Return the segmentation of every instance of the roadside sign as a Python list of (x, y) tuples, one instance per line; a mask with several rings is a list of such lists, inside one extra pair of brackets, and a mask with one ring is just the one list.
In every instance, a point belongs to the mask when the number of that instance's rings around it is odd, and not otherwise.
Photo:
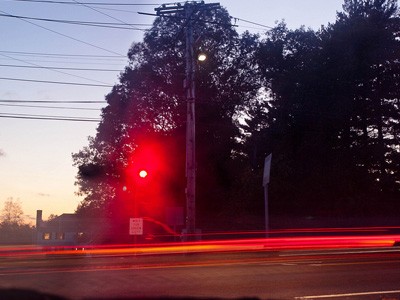
[(270, 180), (270, 171), (271, 167), (272, 153), (265, 158), (264, 166), (263, 179), (263, 185), (264, 187), (269, 184)]
[(130, 218), (129, 225), (129, 234), (132, 235), (143, 235), (143, 218)]

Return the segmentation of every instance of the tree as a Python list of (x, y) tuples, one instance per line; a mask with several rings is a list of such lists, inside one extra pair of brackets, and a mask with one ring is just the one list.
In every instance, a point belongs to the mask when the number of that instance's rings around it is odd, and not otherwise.
[[(127, 179), (124, 171), (134, 162), (136, 154), (147, 144), (157, 143), (168, 154), (165, 162), (168, 173), (158, 183), (159, 189), (164, 191), (160, 200), (166, 205), (184, 205), (185, 171), (185, 138), (186, 104), (182, 87), (185, 71), (184, 58), (185, 48), (183, 32), (185, 21), (184, 16), (177, 13), (176, 17), (156, 18), (152, 28), (145, 34), (143, 42), (133, 44), (128, 54), (130, 62), (120, 77), (120, 81), (106, 97), (108, 104), (103, 110), (102, 118), (95, 137), (89, 139), (89, 145), (73, 156), (74, 165), (78, 167), (77, 183), (80, 192), (85, 198), (77, 209), (81, 213), (106, 213), (113, 216), (126, 212), (127, 195), (122, 193), (121, 188)], [(235, 120), (239, 108), (257, 94), (260, 84), (254, 69), (248, 67), (250, 62), (246, 59), (252, 40), (248, 35), (241, 39), (230, 23), (230, 18), (226, 10), (220, 9), (196, 12), (194, 31), (195, 51), (207, 51), (209, 60), (197, 67), (196, 80), (197, 94), (196, 119), (197, 159), (197, 190), (199, 215), (208, 217), (207, 213), (217, 213), (226, 206), (230, 187), (234, 180), (229, 172), (239, 130)]]
[(247, 129), (251, 134), (247, 137), (248, 155), (255, 161), (254, 165), (260, 168), (264, 157), (270, 152), (274, 153), (271, 188), (272, 198), (287, 209), (295, 207), (315, 213), (330, 212), (360, 211), (373, 208), (384, 195), (388, 200), (399, 194), (399, 178), (398, 174), (399, 142), (398, 126), (400, 117), (397, 103), (399, 95), (399, 23), (396, 0), (344, 0), (344, 12), (338, 14), (336, 22), (316, 32), (302, 28), (293, 31), (280, 24), (268, 33), (265, 40), (261, 41), (257, 56), (257, 61), (262, 73), (265, 88), (269, 97), (268, 106), (261, 102), (253, 109), (255, 116), (248, 124)]
[[(341, 86), (346, 95), (342, 94), (337, 105), (346, 105), (348, 109), (343, 121), (344, 126), (341, 131), (341, 136), (343, 147), (353, 147), (349, 159), (365, 171), (381, 191), (386, 193), (399, 190), (397, 169), (398, 161), (398, 128), (399, 112), (396, 103), (399, 96), (399, 39), (399, 18), (397, 12), (397, 1), (387, 0), (361, 1), (349, 0), (344, 3), (344, 12), (338, 15), (338, 21), (324, 32), (326, 38), (325, 51), (327, 58), (327, 64), (331, 69), (327, 76), (332, 80), (336, 80)], [(338, 72), (346, 75), (339, 80)], [(340, 61), (340, 68), (336, 65)]]
[(59, 217), (57, 216), (59, 215), (54, 214), (50, 214), (47, 220), (47, 222), (51, 221)]
[(5, 201), (1, 217), (1, 221), (2, 226), (9, 227), (17, 227), (23, 224), (23, 210), (22, 210), (20, 202), (17, 200), (15, 200), (11, 197)]
[(23, 215), (23, 211), (21, 207), (21, 203), (17, 200), (15, 200), (11, 197), (5, 201), (0, 218), (1, 219), (0, 226), (0, 244), (28, 244), (32, 243), (32, 239), (34, 231), (33, 227), (29, 225), (24, 223)]

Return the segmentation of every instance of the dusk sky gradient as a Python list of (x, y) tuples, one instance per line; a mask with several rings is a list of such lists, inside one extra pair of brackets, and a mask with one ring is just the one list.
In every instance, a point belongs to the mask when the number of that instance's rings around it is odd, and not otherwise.
[[(87, 138), (95, 135), (101, 108), (105, 106), (104, 97), (118, 81), (119, 74), (127, 64), (126, 54), (132, 43), (141, 41), (144, 29), (149, 29), (154, 17), (140, 15), (136, 12), (154, 13), (154, 9), (165, 2), (144, 0), (85, 0), (85, 4), (93, 2), (139, 4), (156, 4), (136, 6), (106, 6), (83, 4), (79, 1), (70, 0), (71, 4), (63, 4), (8, 0), (1, 0), (0, 5), (1, 44), (0, 49), (0, 210), (8, 197), (20, 201), (24, 212), (32, 223), (37, 209), (42, 209), (45, 220), (51, 214), (73, 213), (82, 198), (74, 194), (79, 189), (74, 184), (77, 171), (72, 165), (71, 155), (88, 145)], [(296, 29), (302, 25), (316, 29), (335, 21), (336, 12), (342, 10), (343, 0), (223, 0), (204, 2), (209, 3), (219, 2), (233, 17), (273, 27), (276, 21), (285, 20), (289, 28)], [(75, 25), (12, 17), (8, 15), (36, 18), (98, 22), (147, 24), (147, 26), (134, 25), (129, 29), (116, 29)], [(239, 20), (237, 30), (263, 34), (267, 28)], [(6, 102), (11, 100), (38, 101), (104, 101), (104, 103), (48, 103)], [(53, 119), (71, 117), (90, 121), (42, 120), (29, 119), (35, 116), (49, 116)], [(76, 70), (71, 68), (88, 69), (102, 69), (102, 71)], [(47, 81), (43, 82), (20, 81), (25, 80)], [(48, 69), (43, 66), (60, 69)], [(89, 85), (76, 85), (71, 83), (85, 84)], [(49, 83), (48, 81), (64, 83)]]

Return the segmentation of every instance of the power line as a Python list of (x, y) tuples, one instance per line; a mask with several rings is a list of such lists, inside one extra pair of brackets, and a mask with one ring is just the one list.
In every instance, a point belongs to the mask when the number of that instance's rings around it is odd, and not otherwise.
[[(114, 3), (91, 3), (81, 2), (85, 4), (96, 5), (96, 8), (103, 10), (115, 11), (120, 12), (135, 14), (139, 12), (135, 11), (134, 11), (119, 9), (108, 7), (103, 7), (106, 6), (124, 6), (122, 5), (129, 6), (157, 6), (162, 4), (154, 4), (156, 3), (150, 4), (138, 4)], [(77, 3), (72, 2), (60, 1), (30, 0), (15, 0), (13, 1), (30, 2), (34, 3), (55, 4), (68, 4), (77, 5)]]
[(72, 74), (62, 71), (56, 69), (52, 69), (41, 66), (34, 63), (33, 63), (23, 60), (11, 57), (11, 56), (4, 54), (0, 54), (1, 55), (11, 59), (26, 63), (27, 63), (33, 66), (42, 68), (47, 69), (51, 71), (66, 75), (82, 79), (103, 84), (107, 84), (107, 83), (89, 78), (73, 74)]
[[(13, 1), (26, 2), (42, 3), (57, 4), (76, 4), (86, 5), (109, 6), (158, 6), (163, 4), (155, 3), (140, 3), (142, 4), (134, 3), (116, 3), (94, 2), (79, 2), (72, 0), (75, 2), (62, 1), (40, 0), (15, 0)], [(232, 17), (233, 19), (262, 27), (264, 28), (273, 29), (273, 27), (255, 22), (253, 21), (246, 20), (238, 17)], [(117, 11), (121, 11), (133, 13), (137, 13), (145, 15), (153, 15), (155, 14), (137, 12), (131, 11), (119, 10)], [(116, 24), (109, 24), (110, 26), (113, 25), (118, 25)], [(103, 9), (105, 8), (101, 8), (99, 9)], [(242, 26), (240, 27), (244, 27), (246, 26)], [(254, 28), (252, 29), (256, 29), (258, 28)], [(131, 24), (134, 25), (136, 24)]]
[(244, 22), (255, 25), (270, 29), (273, 29), (273, 27), (265, 25), (251, 21), (246, 20), (236, 17), (230, 17), (233, 18), (235, 20), (241, 21)]
[(248, 26), (239, 25), (235, 25), (238, 27), (248, 29), (259, 30), (262, 28), (258, 27)]
[(8, 114), (0, 113), (0, 118), (8, 118), (21, 119), (42, 120), (64, 121), (68, 121), (89, 122), (99, 122), (102, 120), (100, 119), (91, 118), (79, 117), (57, 116), (43, 115), (38, 115), (18, 114)]
[(4, 77), (0, 77), (0, 80), (19, 81), (29, 82), (44, 83), (56, 84), (69, 85), (85, 86), (100, 87), (109, 87), (107, 88), (113, 87), (112, 85), (94, 84), (83, 83), (67, 82), (52, 81), (44, 80), (36, 80), (30, 79), (14, 78)]
[[(158, 6), (163, 4), (157, 3), (116, 3), (96, 2), (81, 2), (81, 4), (97, 5), (112, 6)], [(51, 4), (75, 4), (77, 3), (66, 1), (62, 1), (42, 0), (15, 0), (13, 1), (24, 2), (42, 3)]]
[(94, 111), (98, 111), (101, 109), (99, 108), (90, 108), (82, 107), (84, 108), (75, 107), (49, 106), (37, 105), (33, 105), (15, 104), (4, 104), (0, 103), (0, 106), (13, 107), (17, 107), (36, 108), (55, 109), (59, 109), (78, 110), (83, 110)]
[(68, 73), (55, 68), (50, 68), (39, 65), (25, 60), (18, 59), (3, 53), (0, 53), (0, 55), (11, 59), (26, 63), (32, 65), (32, 67), (40, 68), (66, 75), (71, 76), (78, 78), (83, 79), (90, 81), (95, 82), (102, 84), (106, 84), (107, 86), (107, 83), (89, 78), (73, 74)]
[(87, 71), (91, 71), (110, 72), (118, 72), (122, 70), (114, 69), (106, 69), (86, 68), (78, 68), (64, 67), (44, 66), (32, 66), (20, 65), (4, 64), (0, 64), (1, 67), (8, 67), (23, 68), (50, 69), (68, 70)]
[[(75, 20), (56, 19), (42, 18), (31, 17), (25, 16), (5, 14), (0, 14), (0, 16), (4, 17), (8, 17), (27, 20), (31, 20), (49, 22), (61, 23), (73, 25), (90, 26), (95, 27), (110, 28), (115, 29), (138, 30), (142, 31), (145, 29), (138, 28), (132, 26), (152, 26), (151, 24), (121, 23), (98, 22), (81, 21)], [(130, 27), (125, 27), (128, 26)]]
[(146, 30), (138, 28), (134, 26), (132, 26), (125, 22), (106, 13), (102, 12), (99, 10), (82, 2), (81, 2), (74, 0), (72, 0), (76, 3), (86, 7), (90, 9), (108, 17), (119, 22), (123, 22), (122, 23), (131, 27), (136, 30), (142, 31), (146, 31)]
[[(240, 21), (259, 26), (264, 28), (273, 29), (274, 27), (269, 26), (255, 22), (236, 17), (232, 17), (231, 15), (231, 19), (235, 20), (235, 22), (236, 24), (236, 21)], [(206, 23), (220, 25), (228, 25), (234, 27), (244, 27), (246, 28), (259, 29), (257, 28), (242, 26), (234, 24), (228, 24), (219, 22), (203, 20), (196, 20), (198, 19), (195, 20), (199, 22)], [(168, 15), (163, 15), (163, 17), (166, 17), (178, 19), (185, 19), (185, 17), (176, 16)], [(158, 15), (153, 13), (137, 12), (138, 14), (143, 15), (154, 16), (158, 16)]]
[(83, 58), (88, 59), (86, 58), (106, 59), (108, 60), (114, 58), (123, 58), (127, 59), (125, 55), (102, 55), (82, 54), (73, 54), (53, 53), (34, 52), (14, 51), (0, 50), (0, 53), (7, 53), (17, 55), (38, 56), (52, 57), (50, 56), (58, 57), (62, 57), (75, 58), (79, 59)]
[(0, 99), (0, 103), (47, 103), (56, 104), (54, 103), (61, 104), (103, 104), (108, 103), (104, 100), (102, 101), (92, 100), (24, 100), (20, 99), (16, 100), (6, 99)]
[(119, 9), (107, 7), (95, 7), (101, 10), (105, 10), (119, 12), (134, 14), (136, 14), (139, 12), (137, 11), (133, 11), (129, 10)]
[(7, 56), (3, 54), (11, 54), (13, 58), (11, 59), (15, 61), (15, 56), (20, 57), (24, 57), (29, 58), (29, 62), (41, 62), (57, 64), (68, 64), (91, 65), (97, 65), (101, 64), (102, 66), (106, 65), (113, 66), (117, 66), (121, 67), (122, 64), (126, 65), (127, 58), (122, 56), (90, 55), (65, 54), (45, 53), (32, 52), (12, 51), (5, 51), (0, 50), (0, 54), (0, 60), (10, 60), (10, 58), (5, 57), (1, 57), (2, 56)]
[[(101, 50), (111, 53), (116, 55), (123, 56), (122, 54), (109, 50), (104, 48), (81, 40), (70, 36), (59, 32), (40, 25), (25, 19), (18, 19), (20, 20), (43, 29), (54, 33), (59, 35), (70, 39), (84, 44)], [(1, 13), (10, 15), (10, 14), (4, 11), (0, 10)]]
[[(116, 66), (121, 67), (122, 65), (122, 63), (116, 63), (118, 62), (113, 63), (101, 62), (92, 62), (82, 61), (72, 62), (74, 61), (53, 60), (33, 59), (29, 59), (29, 61), (34, 62), (48, 63), (55, 64), (63, 64), (61, 65), (68, 64), (66, 65), (70, 64), (75, 65), (73, 64), (84, 65), (94, 65), (99, 66), (99, 65), (103, 66), (107, 65), (108, 66)], [(0, 56), (0, 61), (3, 60), (11, 61), (9, 60), (12, 60), (4, 57), (2, 57)], [(125, 67), (125, 65), (122, 66)]]

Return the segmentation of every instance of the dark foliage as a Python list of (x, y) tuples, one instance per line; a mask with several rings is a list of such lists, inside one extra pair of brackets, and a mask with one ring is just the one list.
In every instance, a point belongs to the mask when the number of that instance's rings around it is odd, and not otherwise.
[(398, 124), (399, 116), (398, 102), (399, 90), (399, 23), (396, 1), (374, 0), (345, 0), (344, 13), (339, 13), (336, 22), (317, 32), (303, 29), (290, 31), (282, 23), (270, 32), (260, 45), (257, 58), (266, 87), (270, 93), (268, 113), (260, 116), (260, 108), (249, 125), (249, 130), (254, 130), (254, 121), (261, 127), (248, 141), (249, 151), (257, 150), (256, 165), (260, 165), (264, 156), (270, 152), (274, 153), (272, 191), (274, 206), (284, 210), (294, 209), (306, 213), (335, 215), (386, 212), (392, 209), (399, 190), (398, 160), (399, 156)]
[[(195, 51), (207, 51), (209, 60), (196, 66), (197, 211), (200, 227), (208, 229), (250, 229), (261, 228), (263, 211), (263, 161), (269, 153), (273, 153), (270, 190), (271, 213), (326, 216), (365, 215), (397, 213), (399, 208), (400, 158), (399, 152), (400, 120), (398, 103), (400, 78), (399, 19), (396, 0), (344, 0), (343, 11), (337, 15), (336, 22), (316, 31), (303, 28), (289, 30), (283, 22), (279, 24), (262, 38), (246, 33), (240, 37), (230, 24), (229, 14), (223, 9), (204, 11), (195, 15)], [(77, 184), (85, 198), (78, 208), (79, 213), (117, 216), (132, 209), (132, 194), (122, 192), (122, 188), (129, 180), (125, 172), (148, 144), (156, 145), (165, 161), (154, 189), (161, 192), (163, 199), (155, 200), (159, 218), (166, 206), (185, 206), (185, 137), (186, 105), (183, 87), (185, 68), (184, 18), (157, 18), (142, 42), (133, 44), (128, 54), (130, 62), (120, 77), (120, 81), (106, 97), (108, 104), (105, 108), (95, 137), (89, 139), (89, 146), (72, 156), (78, 169)]]
[[(104, 109), (96, 137), (89, 140), (89, 146), (73, 155), (75, 165), (79, 169), (77, 180), (81, 193), (85, 198), (78, 208), (78, 213), (118, 215), (129, 210), (128, 199), (136, 196), (120, 192), (127, 181), (125, 172), (140, 151), (149, 144), (156, 144), (162, 153), (164, 169), (169, 171), (151, 188), (163, 192), (158, 202), (173, 206), (185, 206), (185, 145), (186, 103), (183, 87), (183, 82), (185, 75), (185, 49), (184, 20), (180, 18), (157, 18), (153, 26), (145, 35), (143, 42), (133, 44), (128, 54), (130, 62), (120, 77), (120, 81), (107, 96), (108, 105)], [(253, 42), (251, 35), (241, 39), (230, 23), (230, 17), (224, 9), (196, 12), (194, 31), (195, 49), (208, 52), (208, 62), (196, 66), (196, 136), (197, 180), (197, 208), (200, 222), (208, 222), (210, 214), (217, 215), (225, 208), (234, 180), (232, 170), (236, 138), (240, 134), (235, 120), (239, 106), (253, 98), (261, 84), (256, 78), (254, 69), (249, 67), (250, 62), (247, 58), (249, 51), (247, 45)]]

